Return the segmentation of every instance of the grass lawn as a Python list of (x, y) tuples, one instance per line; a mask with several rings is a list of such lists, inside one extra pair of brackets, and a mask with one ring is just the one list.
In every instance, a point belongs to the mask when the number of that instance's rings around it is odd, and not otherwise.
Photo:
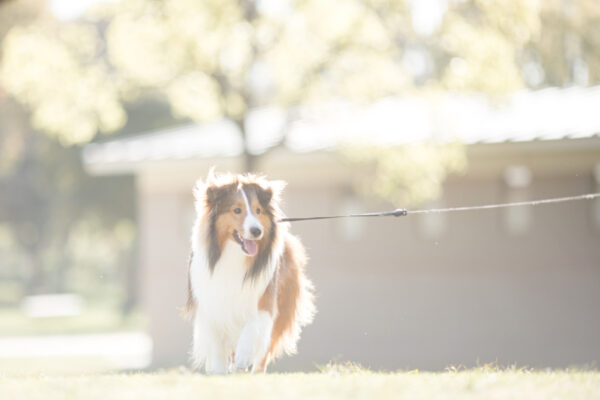
[(0, 376), (0, 399), (42, 399), (46, 400), (65, 399), (145, 399), (275, 399), (484, 399), (600, 399), (600, 371), (561, 370), (547, 371), (484, 368), (454, 372), (427, 373), (418, 371), (390, 373), (380, 373), (363, 370), (333, 367), (318, 373), (301, 373), (254, 375), (243, 374), (223, 376), (205, 376), (177, 370), (157, 373), (57, 376)]

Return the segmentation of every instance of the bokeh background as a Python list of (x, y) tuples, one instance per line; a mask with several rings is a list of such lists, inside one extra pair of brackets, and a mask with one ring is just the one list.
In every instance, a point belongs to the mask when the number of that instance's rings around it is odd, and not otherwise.
[[(600, 191), (600, 5), (596, 0), (339, 0), (334, 2), (295, 0), (4, 0), (0, 2), (0, 373), (111, 371), (186, 366), (192, 327), (177, 315), (185, 300), (185, 273), (193, 218), (192, 185), (214, 165), (218, 171), (257, 171), (288, 182), (283, 209), (292, 217), (407, 208), (430, 208), (528, 200)], [(600, 201), (588, 201), (550, 206), (390, 219), (295, 223), (292, 228), (303, 240), (311, 258), (307, 274), (315, 281), (318, 314), (301, 339), (298, 355), (275, 363), (274, 370), (312, 370), (329, 362), (353, 361), (375, 369), (440, 369), (489, 363), (543, 367), (594, 366), (600, 359)]]

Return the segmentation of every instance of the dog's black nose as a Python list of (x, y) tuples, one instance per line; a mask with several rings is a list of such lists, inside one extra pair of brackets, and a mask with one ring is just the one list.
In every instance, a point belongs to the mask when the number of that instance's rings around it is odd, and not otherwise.
[(256, 227), (252, 227), (251, 229), (250, 227), (250, 232), (254, 237), (258, 237), (262, 234), (262, 230), (260, 228)]

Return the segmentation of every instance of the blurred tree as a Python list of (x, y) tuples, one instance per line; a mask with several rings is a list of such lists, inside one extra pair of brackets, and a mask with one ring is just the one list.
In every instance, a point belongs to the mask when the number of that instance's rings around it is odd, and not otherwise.
[[(232, 119), (239, 128), (246, 147), (246, 170), (255, 170), (257, 157), (248, 146), (246, 124), (249, 109), (274, 105), (289, 110), (291, 119), (300, 105), (331, 100), (368, 101), (384, 96), (417, 91), (448, 90), (479, 91), (498, 96), (521, 88), (598, 82), (600, 65), (598, 61), (600, 3), (594, 0), (549, 1), (519, 0), (496, 2), (485, 0), (344, 0), (333, 3), (314, 0), (281, 1), (265, 0), (124, 0), (97, 8), (81, 21), (59, 24), (45, 21), (11, 29), (4, 41), (0, 80), (7, 91), (30, 109), (34, 126), (58, 138), (64, 144), (87, 143), (99, 132), (111, 132), (122, 128), (128, 116), (124, 105), (148, 96), (165, 97), (175, 115), (199, 122), (221, 118)], [(399, 157), (395, 153), (384, 152), (381, 157)]]
[[(13, 156), (15, 148), (6, 146), (0, 148), (1, 154), (12, 157), (11, 165), (0, 174), (0, 226), (7, 227), (14, 246), (12, 250), (20, 255), (18, 262), (10, 263), (8, 259), (3, 257), (0, 267), (0, 274), (23, 281), (23, 294), (47, 293), (75, 289), (69, 280), (72, 252), (68, 245), (72, 240), (73, 230), (85, 219), (97, 217), (102, 222), (97, 230), (112, 230), (118, 224), (131, 219), (134, 214), (132, 177), (113, 179), (89, 177), (83, 170), (78, 147), (65, 148), (47, 136), (35, 131), (28, 125), (26, 111), (8, 99), (0, 107), (0, 134), (13, 134), (19, 140), (17, 156)], [(128, 249), (123, 249), (123, 257), (128, 257)], [(81, 262), (80, 267), (85, 268), (85, 264)], [(118, 196), (110, 197), (115, 192)]]
[[(3, 81), (8, 91), (31, 108), (33, 125), (57, 137), (64, 143), (83, 143), (92, 139), (97, 131), (115, 131), (125, 123), (124, 101), (136, 101), (142, 95), (164, 94), (176, 115), (200, 122), (225, 117), (237, 123), (245, 143), (247, 138), (245, 122), (248, 111), (255, 107), (276, 104), (292, 109), (299, 104), (334, 96), (365, 98), (397, 93), (406, 87), (406, 74), (401, 64), (390, 58), (386, 49), (391, 44), (371, 16), (363, 19), (365, 7), (359, 3), (349, 2), (328, 9), (316, 1), (302, 1), (293, 10), (291, 3), (221, 1), (203, 2), (181, 0), (160, 2), (125, 0), (97, 11), (88, 23), (74, 23), (66, 25), (40, 24), (12, 30), (4, 41)], [(255, 157), (246, 146), (246, 170), (255, 169)]]
[(17, 24), (29, 24), (34, 20), (43, 17), (47, 12), (41, 3), (36, 0), (0, 0), (0, 38), (4, 36), (11, 28)]
[[(3, 117), (4, 125), (2, 135), (0, 135), (0, 176), (6, 173), (21, 155), (24, 150), (23, 140), (21, 136), (25, 127), (27, 118), (21, 118), (23, 115), (17, 112), (16, 114), (6, 113)], [(44, 10), (39, 3), (34, 0), (14, 1), (6, 0), (0, 3), (0, 40), (15, 24), (28, 24), (35, 20), (42, 17)], [(8, 94), (0, 82), (0, 107), (5, 107), (14, 109), (15, 105), (9, 103), (10, 100)], [(2, 63), (2, 54), (0, 51), (0, 63)]]
[[(74, 230), (84, 219), (96, 218), (102, 221), (97, 230), (111, 230), (118, 224), (134, 216), (132, 179), (127, 177), (115, 179), (90, 178), (83, 170), (78, 147), (64, 148), (47, 136), (34, 131), (26, 123), (21, 138), (23, 142), (23, 151), (13, 164), (10, 172), (0, 177), (0, 225), (8, 225), (17, 250), (21, 254), (20, 263), (7, 266), (4, 259), (1, 266), (3, 276), (6, 268), (14, 270), (12, 277), (23, 281), (23, 294), (58, 292), (74, 289), (73, 283), (68, 280), (73, 252), (69, 247)], [(0, 121), (9, 121), (20, 114), (23, 121), (27, 120), (21, 109), (14, 105), (0, 107)], [(0, 133), (6, 131), (0, 122)], [(119, 196), (109, 197), (117, 192)], [(82, 263), (81, 268), (87, 267)]]
[(594, 0), (551, 0), (542, 2), (526, 0), (495, 2), (482, 0), (453, 1), (440, 28), (441, 38), (439, 42), (444, 57), (442, 77), (445, 87), (452, 89), (477, 89), (487, 92), (503, 92), (524, 87), (536, 88), (548, 86), (586, 85), (600, 83), (600, 3)]
[[(22, 295), (77, 290), (79, 282), (71, 279), (74, 256), (78, 258), (79, 276), (118, 275), (121, 270), (127, 271), (131, 264), (129, 259), (133, 253), (132, 242), (122, 234), (120, 243), (113, 244), (110, 250), (117, 258), (113, 271), (101, 270), (101, 266), (93, 265), (89, 257), (77, 256), (81, 242), (89, 232), (82, 232), (80, 228), (89, 219), (102, 221), (95, 228), (96, 238), (102, 232), (123, 231), (134, 215), (132, 177), (112, 179), (92, 178), (83, 171), (78, 147), (65, 148), (56, 141), (31, 127), (29, 111), (9, 96), (4, 85), (0, 84), (0, 230), (2, 254), (0, 261), (0, 275), (1, 291), (12, 282), (19, 282), (17, 290), (1, 299), (6, 304), (13, 304)], [(46, 23), (53, 20), (39, 0), (0, 1), (0, 40), (9, 32), (32, 23)], [(131, 307), (135, 291), (131, 291), (124, 299), (124, 308)], [(95, 243), (94, 248), (102, 247), (107, 241), (103, 238)], [(96, 287), (111, 286), (110, 280), (100, 283), (96, 282)], [(113, 276), (113, 282), (124, 282), (123, 276)], [(108, 198), (112, 193), (120, 193), (116, 198)], [(0, 64), (3, 60), (4, 53), (0, 53)]]
[(372, 195), (403, 207), (420, 204), (426, 201), (438, 198), (442, 193), (442, 185), (447, 175), (463, 171), (466, 165), (466, 160), (464, 148), (459, 142), (441, 145), (429, 144), (416, 144), (397, 147), (357, 146), (347, 146), (341, 152), (351, 163), (365, 167), (368, 176), (361, 180), (358, 189), (363, 193)]
[(529, 73), (528, 84), (535, 87), (544, 85), (561, 86), (566, 84), (589, 85), (597, 84), (600, 80), (600, 2), (593, 0), (563, 1), (551, 0), (540, 3), (541, 32), (526, 47), (521, 58), (523, 65), (536, 72)]

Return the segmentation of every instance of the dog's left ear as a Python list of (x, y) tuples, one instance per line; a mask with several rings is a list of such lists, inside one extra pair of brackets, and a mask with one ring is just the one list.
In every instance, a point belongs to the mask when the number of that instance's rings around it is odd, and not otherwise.
[(256, 193), (260, 204), (264, 207), (267, 207), (270, 203), (273, 196), (273, 192), (271, 188), (269, 187), (259, 187)]
[(274, 200), (278, 203), (281, 199), (281, 195), (285, 186), (286, 186), (286, 182), (282, 181), (269, 181), (267, 186), (261, 186), (258, 192), (258, 197), (259, 201), (262, 205), (266, 207), (268, 205)]

